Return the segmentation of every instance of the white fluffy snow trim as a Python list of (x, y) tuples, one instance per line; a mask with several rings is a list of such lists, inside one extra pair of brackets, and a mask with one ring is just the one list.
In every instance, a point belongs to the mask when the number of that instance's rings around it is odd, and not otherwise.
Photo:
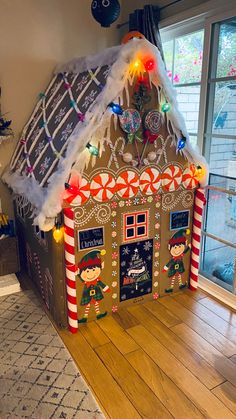
[[(111, 68), (104, 88), (86, 113), (84, 122), (77, 125), (70, 138), (65, 157), (59, 161), (57, 172), (51, 176), (47, 189), (41, 188), (31, 179), (27, 178), (27, 186), (24, 187), (25, 179), (13, 178), (14, 175), (8, 177), (7, 183), (18, 193), (24, 194), (32, 203), (36, 208), (37, 216), (33, 223), (38, 224), (41, 230), (48, 230), (52, 219), (62, 210), (62, 200), (64, 189), (64, 184), (69, 178), (73, 165), (76, 165), (76, 170), (82, 173), (85, 166), (91, 157), (86, 145), (89, 142), (93, 143), (94, 138), (101, 151), (105, 149), (103, 143), (109, 136), (109, 131), (106, 126), (111, 113), (108, 107), (109, 103), (120, 101), (121, 104), (123, 92), (127, 92), (127, 88), (130, 81), (130, 64), (137, 58), (143, 59), (153, 57), (156, 62), (156, 71), (149, 72), (150, 81), (155, 85), (157, 89), (161, 89), (165, 97), (171, 105), (171, 110), (168, 114), (169, 123), (178, 139), (181, 131), (187, 139), (186, 146), (183, 152), (188, 160), (198, 165), (202, 163), (206, 169), (207, 165), (205, 160), (196, 149), (194, 151), (189, 142), (189, 138), (183, 117), (178, 108), (176, 97), (176, 92), (167, 76), (163, 61), (158, 49), (152, 44), (146, 40), (142, 40), (134, 39), (128, 43), (114, 50), (114, 54), (118, 52), (117, 58)], [(96, 66), (107, 64), (107, 62), (98, 62), (98, 56), (88, 58), (93, 67), (96, 61)], [(82, 69), (82, 61), (78, 61), (78, 68)], [(69, 71), (69, 66), (64, 69), (60, 68), (60, 71)], [(100, 55), (105, 61), (106, 52)], [(205, 184), (205, 180), (201, 184), (202, 188)], [(96, 134), (100, 129), (99, 138)], [(103, 135), (100, 133), (103, 129)]]
[(56, 74), (66, 72), (73, 73), (75, 74), (84, 72), (98, 67), (107, 65), (111, 65), (115, 62), (122, 47), (122, 45), (117, 46), (105, 49), (102, 53), (90, 55), (89, 56), (76, 58), (71, 60), (67, 63), (57, 66), (54, 73)]

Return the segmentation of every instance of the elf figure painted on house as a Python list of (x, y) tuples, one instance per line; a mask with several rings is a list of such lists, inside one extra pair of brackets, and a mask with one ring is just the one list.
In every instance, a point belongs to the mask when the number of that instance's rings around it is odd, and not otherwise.
[(82, 296), (80, 303), (81, 306), (85, 306), (84, 316), (78, 320), (78, 323), (86, 323), (87, 321), (91, 305), (94, 305), (97, 320), (107, 316), (107, 311), (101, 313), (100, 310), (99, 302), (104, 298), (102, 292), (109, 292), (110, 288), (105, 284), (101, 280), (100, 276), (101, 272), (104, 267), (104, 261), (101, 261), (101, 256), (106, 254), (106, 250), (93, 250), (86, 254), (81, 260), (78, 265), (78, 275), (80, 279), (84, 284)]
[(169, 288), (165, 289), (165, 293), (169, 293), (173, 292), (175, 281), (178, 281), (179, 289), (185, 288), (187, 284), (182, 282), (182, 275), (185, 271), (183, 259), (184, 255), (190, 250), (190, 246), (187, 242), (186, 235), (190, 234), (190, 229), (181, 229), (174, 234), (169, 241), (168, 248), (172, 257), (167, 264), (163, 268), (162, 272), (168, 271), (168, 277), (172, 280)]

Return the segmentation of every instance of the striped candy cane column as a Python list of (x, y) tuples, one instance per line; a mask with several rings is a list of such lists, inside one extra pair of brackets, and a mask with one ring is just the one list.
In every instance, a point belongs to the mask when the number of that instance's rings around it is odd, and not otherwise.
[(68, 317), (69, 329), (71, 333), (76, 333), (78, 329), (77, 307), (76, 288), (76, 277), (75, 254), (75, 250), (74, 227), (74, 213), (73, 209), (68, 207), (64, 209), (64, 239), (65, 253), (66, 275), (67, 303), (68, 311)]
[(194, 207), (193, 222), (192, 243), (191, 250), (190, 273), (190, 290), (197, 290), (198, 275), (199, 269), (200, 245), (201, 235), (201, 229), (203, 214), (203, 208), (206, 202), (205, 193), (201, 187), (196, 190), (195, 197)]

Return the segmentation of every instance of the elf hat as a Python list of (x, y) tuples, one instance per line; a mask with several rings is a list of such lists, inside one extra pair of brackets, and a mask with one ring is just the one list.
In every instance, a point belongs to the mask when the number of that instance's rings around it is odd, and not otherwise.
[(97, 266), (101, 267), (101, 256), (105, 255), (107, 251), (103, 250), (95, 250), (91, 251), (83, 256), (78, 265), (79, 270), (83, 270), (90, 267)]
[(182, 229), (178, 231), (170, 238), (169, 243), (169, 245), (182, 244), (184, 244), (186, 241), (186, 235), (188, 235), (190, 234), (190, 230), (188, 229)]

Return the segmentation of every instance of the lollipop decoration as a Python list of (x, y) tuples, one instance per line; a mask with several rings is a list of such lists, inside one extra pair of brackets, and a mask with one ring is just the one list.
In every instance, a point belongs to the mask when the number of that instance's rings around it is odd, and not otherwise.
[(128, 109), (124, 111), (123, 111), (122, 115), (119, 116), (119, 119), (122, 130), (128, 134), (127, 136), (128, 142), (132, 144), (136, 138), (139, 142), (142, 142), (142, 138), (141, 138), (136, 134), (138, 131), (141, 125), (141, 117), (139, 113), (136, 109)]

